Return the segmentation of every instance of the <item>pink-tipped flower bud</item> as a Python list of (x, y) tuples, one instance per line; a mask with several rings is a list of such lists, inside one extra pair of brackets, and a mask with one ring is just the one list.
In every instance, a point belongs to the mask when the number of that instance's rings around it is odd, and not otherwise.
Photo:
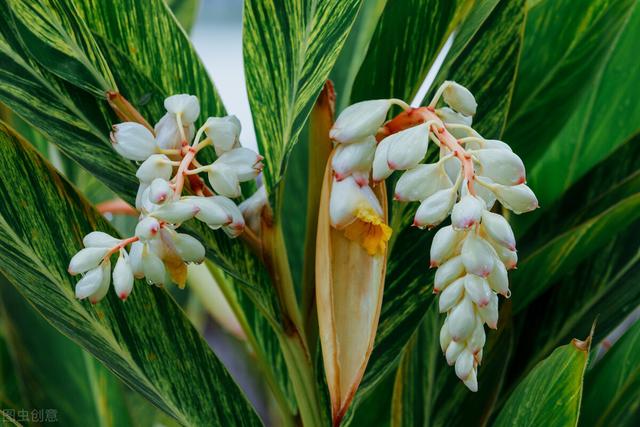
[(200, 208), (187, 201), (178, 200), (165, 203), (151, 213), (153, 217), (171, 224), (180, 224), (196, 216), (199, 212)]
[(81, 300), (86, 298), (93, 294), (98, 290), (100, 286), (103, 281), (104, 274), (104, 270), (101, 265), (93, 268), (86, 273), (77, 283), (75, 289), (75, 297)]
[(144, 126), (138, 123), (132, 122), (125, 122), (113, 126), (113, 129), (110, 136), (113, 148), (122, 156), (130, 160), (139, 161), (143, 161), (156, 152), (156, 147), (153, 134)]
[(441, 265), (437, 270), (434, 279), (434, 291), (439, 292), (446, 288), (451, 283), (456, 279), (462, 276), (464, 272), (464, 266), (461, 257), (457, 255), (457, 257), (452, 258)]
[(205, 257), (205, 248), (199, 240), (194, 237), (187, 234), (179, 233), (174, 233), (172, 236), (172, 240), (176, 251), (182, 260), (186, 262), (200, 263), (204, 261)]
[(489, 304), (482, 307), (478, 307), (478, 313), (483, 322), (485, 322), (489, 327), (493, 329), (497, 329), (498, 313), (498, 299), (497, 295), (492, 293)]
[(466, 340), (472, 334), (475, 324), (475, 314), (473, 305), (470, 299), (465, 297), (455, 306), (449, 311), (448, 318), (448, 328), (453, 340), (458, 342)]
[(370, 135), (375, 135), (384, 122), (386, 118), (388, 111), (391, 106), (391, 101), (386, 99), (359, 102), (344, 109), (339, 115), (330, 131), (330, 138), (335, 141), (343, 144), (356, 142)]
[(484, 202), (471, 195), (466, 195), (461, 198), (459, 202), (455, 204), (452, 210), (451, 217), (452, 225), (454, 228), (459, 230), (466, 229), (476, 224), (480, 221), (484, 207)]
[(144, 277), (144, 274), (142, 261), (142, 257), (144, 246), (143, 242), (137, 241), (131, 244), (129, 256), (129, 261), (134, 277), (140, 279)]
[(387, 137), (378, 144), (376, 150), (372, 166), (372, 177), (374, 182), (378, 182), (382, 181), (390, 176), (394, 172), (390, 168), (387, 161), (389, 148), (390, 148), (390, 142)]
[(526, 174), (524, 165), (522, 161), (517, 155), (510, 151), (502, 149), (483, 149), (474, 152), (474, 156), (481, 165), (481, 175), (489, 178), (499, 184), (511, 186), (524, 183), (526, 179)]
[(464, 293), (465, 287), (463, 278), (459, 278), (447, 286), (442, 292), (439, 297), (438, 304), (440, 314), (441, 313), (447, 312), (457, 305)]
[(511, 228), (507, 220), (503, 216), (485, 210), (482, 214), (482, 227), (493, 240), (494, 241), (504, 246), (511, 251), (515, 251), (516, 247), (515, 237)]
[(68, 272), (73, 275), (84, 273), (95, 268), (99, 265), (110, 249), (109, 247), (87, 247), (75, 254), (70, 261), (68, 268)]
[(457, 358), (460, 354), (465, 348), (464, 343), (457, 341), (452, 340), (446, 350), (445, 355), (448, 365), (453, 366)]
[(493, 269), (495, 261), (494, 253), (490, 245), (483, 239), (478, 236), (474, 233), (470, 233), (463, 242), (461, 253), (461, 257), (465, 268), (467, 272), (482, 277), (487, 277)]
[(468, 339), (467, 344), (468, 348), (474, 353), (481, 351), (485, 344), (486, 340), (486, 335), (484, 329), (484, 325), (482, 320), (477, 314), (476, 318), (474, 330), (470, 338)]
[(443, 262), (447, 260), (455, 254), (459, 243), (464, 235), (464, 233), (455, 231), (452, 226), (446, 226), (437, 231), (433, 238), (430, 250), (430, 267), (437, 267)]
[(262, 156), (250, 149), (242, 147), (238, 147), (221, 155), (213, 164), (214, 167), (223, 164), (235, 173), (239, 182), (245, 182), (255, 178), (263, 170)]
[(452, 187), (446, 189), (440, 190), (435, 193), (423, 201), (417, 209), (414, 219), (414, 225), (421, 228), (435, 226), (441, 223), (450, 213), (456, 200), (457, 194), (456, 188)]
[(169, 200), (173, 194), (173, 191), (169, 184), (169, 182), (161, 178), (155, 178), (151, 183), (149, 190), (148, 197), (150, 202), (156, 204), (162, 204)]
[[(404, 170), (412, 168), (420, 163), (426, 154), (429, 140), (429, 128), (427, 122), (396, 133), (385, 138), (390, 146), (386, 152), (386, 162), (390, 170)], [(376, 151), (376, 156), (384, 154)]]
[(121, 239), (118, 239), (106, 233), (98, 231), (93, 231), (85, 236), (83, 239), (83, 243), (85, 247), (107, 248), (111, 248), (121, 243)]
[(92, 304), (96, 304), (104, 298), (107, 294), (109, 289), (111, 278), (111, 264), (109, 260), (106, 260), (101, 263), (100, 267), (102, 271), (102, 275), (101, 280), (97, 289), (87, 297)]
[(161, 228), (159, 222), (156, 218), (150, 217), (146, 217), (139, 221), (135, 229), (135, 234), (139, 239), (143, 241), (147, 241), (157, 237), (158, 233)]
[(369, 172), (371, 169), (376, 148), (376, 141), (373, 136), (369, 136), (361, 141), (349, 144), (339, 144), (336, 148), (332, 160), (332, 168), (334, 171), (336, 179), (340, 181), (349, 176), (353, 175), (359, 185), (363, 186), (368, 184)]
[(455, 365), (455, 371), (457, 376), (463, 381), (468, 378), (473, 370), (474, 366), (474, 357), (472, 352), (466, 347), (460, 354), (456, 360)]
[(467, 274), (464, 279), (464, 285), (465, 293), (471, 300), (475, 304), (480, 308), (489, 304), (492, 292), (487, 279), (481, 277), (474, 274)]
[(477, 392), (478, 390), (478, 385), (476, 369), (475, 368), (470, 371), (470, 372), (467, 378), (463, 380), (463, 382), (468, 389), (473, 392)]
[(474, 97), (468, 89), (458, 83), (451, 81), (447, 81), (442, 84), (446, 86), (442, 94), (444, 102), (456, 111), (466, 116), (472, 116), (476, 113), (477, 103)]
[(523, 184), (512, 186), (506, 186), (495, 184), (495, 188), (494, 193), (503, 206), (517, 214), (531, 211), (538, 208), (538, 201), (534, 193), (527, 185)]
[(491, 273), (487, 278), (488, 283), (491, 289), (495, 292), (502, 295), (507, 298), (509, 298), (511, 294), (509, 288), (508, 275), (507, 270), (504, 264), (500, 261), (495, 263), (494, 268)]
[(149, 244), (145, 244), (142, 254), (142, 264), (144, 275), (149, 283), (159, 286), (167, 285), (169, 283), (167, 280), (167, 272), (164, 264), (158, 255), (150, 248)]
[(141, 164), (136, 173), (137, 178), (143, 183), (150, 184), (154, 179), (159, 178), (163, 179), (167, 181), (171, 178), (173, 167), (169, 158), (163, 154), (153, 154)]
[(394, 199), (400, 201), (421, 201), (426, 199), (438, 191), (452, 186), (453, 185), (441, 166), (434, 164), (420, 164), (403, 173), (398, 180), (395, 188)]
[(123, 301), (127, 299), (133, 289), (134, 281), (134, 277), (130, 262), (129, 257), (124, 249), (122, 249), (119, 256), (113, 271), (113, 283), (116, 294)]

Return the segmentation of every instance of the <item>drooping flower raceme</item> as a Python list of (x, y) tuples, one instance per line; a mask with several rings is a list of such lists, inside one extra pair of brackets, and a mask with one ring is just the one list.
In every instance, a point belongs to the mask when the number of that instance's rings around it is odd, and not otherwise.
[[(223, 229), (231, 238), (242, 234), (245, 225), (242, 213), (232, 198), (240, 196), (240, 183), (255, 178), (262, 170), (261, 156), (239, 145), (240, 123), (234, 116), (219, 118), (208, 118), (198, 131), (194, 133), (194, 124), (200, 113), (199, 101), (195, 96), (180, 94), (167, 98), (164, 104), (167, 112), (152, 130), (139, 123), (127, 122), (115, 125), (111, 134), (112, 145), (117, 152), (127, 159), (140, 162), (136, 175), (140, 182), (135, 205), (141, 214), (133, 236), (126, 239), (118, 239), (105, 233), (96, 231), (88, 234), (83, 241), (85, 247), (71, 259), (68, 270), (70, 274), (83, 274), (76, 286), (76, 297), (96, 303), (106, 296), (112, 281), (117, 296), (124, 301), (132, 291), (135, 278), (146, 278), (147, 282), (159, 286), (175, 283), (182, 287), (186, 282), (187, 263), (201, 263), (205, 256), (205, 248), (195, 237), (175, 231), (183, 222), (195, 218), (213, 229)], [(200, 165), (196, 159), (197, 152), (212, 144), (218, 157), (212, 164)], [(182, 196), (186, 178), (194, 195)], [(199, 173), (206, 173), (213, 192), (202, 182)], [(118, 257), (112, 274), (111, 269), (111, 256), (117, 253)]]
[[(420, 202), (414, 217), (413, 225), (420, 228), (434, 228), (450, 217), (451, 223), (439, 229), (434, 236), (430, 252), (430, 265), (437, 269), (434, 281), (434, 292), (439, 294), (439, 310), (447, 315), (440, 333), (440, 343), (448, 364), (455, 366), (456, 374), (470, 390), (477, 391), (477, 369), (482, 360), (482, 353), (485, 342), (484, 324), (495, 330), (498, 320), (498, 294), (508, 298), (510, 294), (507, 271), (517, 266), (516, 240), (507, 220), (494, 209), (495, 201), (517, 214), (534, 210), (538, 205), (536, 197), (526, 183), (525, 168), (520, 158), (502, 141), (485, 139), (470, 126), (478, 105), (470, 91), (457, 83), (447, 81), (439, 89), (428, 107), (412, 108), (398, 100), (379, 100), (360, 102), (349, 107), (338, 117), (330, 135), (338, 145), (333, 156), (334, 184), (331, 196), (331, 216), (333, 227), (340, 229), (361, 217), (372, 218), (367, 224), (375, 224), (380, 218), (369, 185), (386, 179), (396, 170), (403, 171), (394, 188), (394, 199), (403, 202)], [(368, 249), (387, 242), (383, 238), (373, 242), (375, 234), (356, 230), (350, 238), (358, 240)], [(439, 159), (434, 163), (424, 163), (430, 142), (436, 143)], [(400, 105), (406, 110), (388, 122), (384, 121), (392, 104)], [(369, 215), (360, 214), (360, 207), (368, 208)], [(385, 225), (386, 240), (392, 231)], [(447, 106), (437, 107), (441, 98)]]

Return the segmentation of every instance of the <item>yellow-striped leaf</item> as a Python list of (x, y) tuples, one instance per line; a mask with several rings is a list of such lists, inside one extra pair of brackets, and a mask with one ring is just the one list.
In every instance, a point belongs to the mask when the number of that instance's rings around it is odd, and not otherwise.
[(0, 267), (11, 282), (48, 321), (95, 356), (127, 384), (186, 426), (212, 424), (259, 425), (260, 421), (236, 384), (167, 292), (138, 281), (131, 296), (124, 305), (112, 291), (106, 300), (95, 306), (74, 299), (74, 285), (77, 280), (67, 273), (68, 260), (80, 248), (82, 236), (95, 229), (113, 233), (111, 228), (63, 178), (22, 140), (2, 124), (0, 128), (1, 147), (0, 158), (0, 190), (4, 196), (0, 211)]
[(260, 150), (265, 159), (265, 177), (268, 193), (272, 193), (284, 175), (287, 161), (313, 105), (333, 66), (355, 19), (361, 0), (247, 0), (244, 5), (244, 25), (243, 44), (245, 71), (247, 79), (247, 88)]

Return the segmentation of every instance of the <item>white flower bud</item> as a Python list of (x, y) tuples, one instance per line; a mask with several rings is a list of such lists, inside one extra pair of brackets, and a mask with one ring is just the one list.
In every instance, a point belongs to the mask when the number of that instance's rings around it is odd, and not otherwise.
[(503, 206), (517, 214), (531, 211), (538, 208), (538, 202), (536, 196), (529, 187), (523, 184), (512, 186), (505, 186), (497, 184), (494, 184), (495, 188), (494, 192), (497, 198)]
[(234, 198), (239, 197), (241, 194), (240, 182), (238, 176), (232, 167), (224, 163), (215, 163), (210, 166), (208, 174), (208, 179), (214, 191), (219, 194), (227, 197)]
[(464, 272), (464, 266), (461, 257), (457, 255), (457, 257), (452, 258), (441, 265), (437, 270), (434, 279), (434, 292), (439, 292), (456, 279), (460, 277)]
[(450, 213), (456, 200), (457, 194), (456, 188), (452, 187), (446, 189), (440, 190), (429, 197), (422, 202), (416, 212), (414, 219), (414, 225), (421, 228), (435, 226), (442, 222)]
[(452, 186), (453, 185), (441, 166), (434, 164), (420, 164), (408, 170), (401, 175), (396, 184), (394, 198), (395, 200), (404, 201), (420, 201), (424, 200), (438, 191)]
[(493, 329), (497, 329), (498, 313), (498, 298), (496, 294), (492, 293), (489, 303), (483, 307), (478, 307), (478, 313), (480, 317), (489, 327)]
[(463, 381), (468, 378), (473, 370), (474, 366), (474, 357), (472, 352), (466, 347), (460, 354), (456, 360), (455, 367), (455, 371), (457, 376)]
[(512, 230), (507, 220), (503, 216), (485, 210), (482, 214), (482, 226), (489, 236), (496, 242), (504, 246), (510, 250), (515, 252), (515, 238)]
[(430, 250), (430, 267), (436, 267), (454, 255), (457, 247), (465, 233), (455, 231), (452, 226), (445, 226), (437, 231), (433, 238)]
[(481, 318), (478, 316), (476, 316), (475, 326), (471, 336), (468, 340), (467, 343), (468, 348), (474, 353), (479, 352), (484, 347), (486, 340), (486, 335), (484, 329), (484, 325)]
[(446, 350), (445, 355), (447, 362), (450, 366), (454, 365), (457, 358), (460, 354), (465, 348), (465, 346), (463, 343), (452, 340)]
[(116, 294), (123, 301), (127, 299), (133, 289), (134, 281), (134, 276), (127, 252), (121, 249), (120, 254), (113, 271), (113, 283)]
[(167, 181), (171, 178), (173, 167), (169, 158), (163, 154), (155, 154), (151, 156), (141, 164), (136, 173), (137, 178), (143, 183), (150, 184), (154, 179), (159, 178), (163, 179)]
[[(459, 124), (467, 126), (471, 126), (473, 120), (471, 116), (466, 116), (460, 113), (455, 111), (448, 107), (444, 107), (435, 110), (436, 113), (446, 125), (449, 124)], [(453, 130), (449, 130), (454, 136), (458, 138), (453, 132), (458, 129)], [(466, 136), (466, 132), (461, 135), (462, 136)]]
[[(479, 307), (485, 306), (489, 303), (492, 293), (492, 291), (487, 281), (488, 280), (474, 274), (467, 274), (464, 279), (464, 287), (466, 295)], [(495, 264), (501, 264), (500, 262)]]
[(184, 200), (199, 208), (199, 212), (195, 215), (197, 219), (203, 222), (213, 229), (217, 229), (232, 222), (232, 216), (225, 207), (220, 202), (224, 196), (215, 196), (211, 197), (185, 197), (181, 200)]
[(223, 231), (231, 238), (234, 238), (240, 235), (244, 231), (245, 223), (242, 213), (237, 205), (231, 200), (222, 196), (214, 196), (213, 199), (224, 209), (231, 219), (230, 223), (222, 227)]
[(138, 211), (143, 210), (150, 202), (147, 197), (149, 192), (148, 191), (150, 184), (141, 183), (138, 188), (135, 202), (135, 206)]
[(139, 161), (143, 161), (156, 152), (156, 148), (153, 134), (144, 126), (138, 123), (132, 122), (125, 122), (113, 126), (113, 129), (110, 136), (113, 148), (122, 156), (130, 160)]
[(510, 270), (516, 268), (518, 259), (517, 253), (516, 251), (512, 251), (508, 249), (502, 245), (495, 242), (490, 241), (491, 245), (494, 249), (497, 255), (499, 260), (503, 263), (507, 270)]
[(93, 294), (89, 295), (88, 299), (92, 304), (96, 304), (100, 301), (107, 295), (109, 288), (111, 280), (111, 264), (109, 260), (105, 260), (101, 265), (102, 271), (102, 279), (98, 288)]
[(458, 83), (451, 81), (447, 81), (442, 84), (446, 86), (442, 94), (445, 102), (447, 104), (456, 111), (467, 116), (472, 116), (476, 113), (477, 103), (474, 97), (468, 89)]
[(164, 104), (165, 109), (170, 113), (175, 115), (180, 114), (182, 115), (183, 123), (192, 123), (196, 121), (200, 113), (200, 108), (198, 99), (196, 96), (185, 94), (178, 94), (176, 95), (172, 95), (165, 99)]
[(509, 289), (508, 274), (505, 265), (501, 262), (496, 262), (493, 269), (491, 273), (487, 278), (488, 283), (491, 289), (496, 292), (508, 298), (510, 297), (511, 293)]
[[(495, 194), (490, 190), (478, 184), (473, 186), (476, 193), (476, 197), (480, 198), (484, 203), (485, 209), (490, 210), (493, 206), (495, 204), (496, 198)], [(463, 197), (469, 195), (467, 180), (465, 178), (461, 187), (461, 196)], [(483, 177), (483, 181), (489, 183), (493, 183), (488, 177)]]
[(223, 163), (230, 167), (235, 173), (237, 175), (240, 182), (244, 182), (253, 179), (262, 171), (263, 165), (260, 161), (264, 158), (252, 150), (247, 148), (239, 147), (225, 153), (220, 156), (214, 163), (214, 165)]
[(439, 297), (439, 312), (442, 313), (446, 312), (453, 308), (459, 301), (463, 294), (465, 289), (464, 279), (462, 278), (456, 280), (446, 287), (442, 292)]
[(473, 196), (469, 195), (466, 195), (461, 198), (459, 202), (454, 205), (451, 215), (452, 226), (456, 229), (466, 229), (474, 225), (480, 221), (484, 207), (484, 202)]
[(473, 392), (477, 392), (478, 390), (478, 386), (476, 370), (472, 369), (467, 378), (463, 380), (463, 382), (468, 389)]
[(200, 210), (200, 208), (186, 201), (177, 200), (166, 203), (153, 211), (152, 216), (160, 220), (173, 224), (179, 224), (192, 218), (198, 214)]
[(252, 230), (257, 234), (260, 234), (262, 219), (262, 215), (263, 209), (268, 205), (268, 200), (265, 186), (261, 186), (255, 193), (245, 200), (238, 206), (249, 227)]
[(111, 248), (120, 244), (122, 240), (114, 237), (106, 233), (98, 231), (93, 231), (85, 236), (83, 239), (83, 243), (85, 247), (107, 248)]
[[(394, 170), (404, 170), (409, 169), (419, 164), (424, 157), (427, 151), (429, 139), (429, 128), (426, 122), (393, 134), (384, 139), (388, 140), (389, 147), (386, 154), (386, 159), (389, 169)], [(376, 152), (376, 156), (382, 153)]]
[(76, 298), (81, 300), (86, 298), (95, 293), (99, 288), (103, 281), (103, 278), (105, 273), (102, 264), (88, 271), (77, 283), (75, 289), (75, 294)]
[(446, 318), (445, 321), (441, 329), (440, 328), (439, 340), (441, 349), (443, 353), (445, 352), (447, 348), (450, 344), (452, 340), (451, 336), (448, 331), (447, 322)]
[(331, 224), (337, 229), (341, 229), (355, 221), (357, 217), (357, 212), (359, 208), (366, 207), (370, 207), (381, 217), (383, 213), (382, 208), (371, 188), (367, 186), (360, 187), (353, 177), (348, 177), (338, 182), (334, 177), (330, 198), (330, 204), (329, 208)]
[(98, 266), (110, 250), (110, 247), (87, 247), (75, 254), (70, 261), (68, 268), (68, 272), (73, 275), (86, 272), (93, 269)]
[(495, 261), (494, 253), (490, 245), (483, 239), (473, 233), (468, 235), (462, 245), (461, 256), (464, 266), (467, 272), (483, 277), (487, 277), (493, 269)]
[(157, 219), (152, 217), (146, 217), (139, 221), (135, 229), (134, 235), (141, 239), (139, 240), (146, 241), (152, 239), (156, 237), (161, 227)]
[(168, 284), (166, 278), (166, 269), (160, 257), (146, 244), (144, 247), (142, 255), (142, 264), (144, 275), (149, 283), (159, 286)]
[(498, 184), (507, 185), (515, 185), (525, 183), (525, 167), (521, 160), (517, 155), (510, 151), (502, 149), (482, 149), (474, 152), (473, 155), (481, 165), (481, 170), (480, 175), (488, 177)]
[(148, 198), (151, 203), (158, 204), (162, 204), (168, 200), (173, 194), (173, 191), (169, 184), (169, 182), (161, 178), (155, 178), (151, 183), (149, 189)]
[(391, 105), (391, 101), (386, 99), (359, 102), (344, 109), (338, 117), (330, 131), (330, 138), (337, 142), (342, 144), (356, 142), (370, 135), (375, 135), (384, 122)]
[(205, 249), (199, 240), (187, 234), (179, 233), (172, 234), (172, 240), (176, 251), (185, 263), (186, 262), (200, 263), (204, 261), (205, 255)]
[(448, 317), (448, 328), (454, 342), (455, 341), (463, 341), (469, 337), (473, 331), (475, 324), (475, 314), (472, 302), (467, 298), (463, 298), (457, 305), (450, 310)]
[(394, 172), (389, 167), (387, 160), (388, 153), (390, 146), (390, 142), (387, 137), (378, 144), (376, 150), (372, 166), (372, 177), (374, 182), (378, 182), (382, 181), (390, 176)]
[(145, 276), (144, 275), (142, 261), (142, 257), (144, 246), (143, 242), (137, 241), (131, 244), (129, 257), (129, 261), (134, 277), (139, 279)]
[[(154, 129), (156, 136), (155, 142), (158, 148), (165, 149), (177, 149), (181, 148), (182, 138), (176, 118), (175, 114), (170, 113), (166, 113), (155, 126)], [(183, 120), (183, 124), (186, 138), (190, 140), (193, 136), (194, 132), (194, 125)]]
[(219, 156), (239, 146), (239, 137), (241, 130), (241, 124), (237, 117), (233, 115), (230, 115), (225, 117), (209, 117), (205, 123), (205, 132), (212, 141), (217, 155)]
[(376, 141), (373, 136), (369, 136), (361, 141), (349, 144), (339, 144), (336, 148), (332, 160), (332, 167), (335, 173), (335, 177), (339, 181), (351, 175), (353, 175), (359, 185), (367, 185), (369, 173), (371, 169), (376, 148)]

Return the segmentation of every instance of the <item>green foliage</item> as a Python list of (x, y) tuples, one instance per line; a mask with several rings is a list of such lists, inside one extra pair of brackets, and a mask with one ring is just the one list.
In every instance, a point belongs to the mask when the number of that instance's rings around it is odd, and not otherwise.
[[(542, 208), (528, 216), (509, 218), (518, 238), (519, 268), (509, 274), (513, 298), (501, 304), (499, 329), (488, 332), (477, 393), (469, 393), (446, 364), (437, 338), (443, 320), (432, 293), (433, 271), (428, 270), (428, 251), (434, 232), (410, 227), (417, 204), (390, 203), (391, 240), (383, 302), (376, 338), (366, 372), (342, 425), (440, 426), (487, 425), (633, 425), (638, 421), (640, 328), (636, 322), (601, 359), (588, 361), (588, 348), (571, 339), (586, 336), (595, 321), (594, 348), (640, 304), (640, 245), (640, 129), (638, 41), (640, 37), (640, 7), (637, 0), (453, 0), (248, 0), (244, 2), (243, 52), (248, 93), (277, 232), (283, 231), (286, 245), (279, 246), (282, 268), (292, 276), (291, 290), (284, 289), (262, 247), (254, 253), (243, 243), (189, 221), (184, 228), (204, 242), (217, 281), (245, 335), (277, 406), (282, 424), (326, 425), (325, 414), (330, 412), (314, 310), (313, 236), (317, 203), (306, 196), (319, 191), (316, 173), (324, 169), (321, 142), (327, 142), (326, 128), (308, 119), (328, 76), (335, 80), (337, 111), (359, 100), (396, 97), (411, 103), (445, 41), (453, 34), (453, 43), (422, 105), (427, 103), (441, 82), (452, 79), (471, 89), (479, 104), (473, 125), (484, 137), (504, 139), (523, 159)], [(120, 92), (152, 125), (164, 114), (163, 99), (175, 93), (197, 94), (202, 110), (198, 126), (209, 116), (225, 116), (225, 107), (187, 37), (201, 2), (194, 0), (10, 0), (0, 3), (0, 195), (0, 273), (14, 288), (0, 282), (0, 408), (56, 407), (63, 425), (152, 425), (160, 414), (149, 401), (183, 425), (260, 425), (260, 421), (245, 396), (168, 292), (140, 283), (124, 305), (113, 295), (94, 307), (73, 297), (74, 278), (65, 271), (70, 258), (81, 246), (81, 236), (94, 229), (113, 231), (69, 181), (94, 203), (116, 196), (132, 203), (136, 193), (135, 163), (124, 160), (110, 147), (109, 130), (119, 120), (108, 103), (108, 92)], [(199, 155), (203, 162), (216, 159), (210, 147)], [(298, 324), (296, 301), (301, 300), (303, 321)], [(70, 179), (62, 178), (34, 147)]]

